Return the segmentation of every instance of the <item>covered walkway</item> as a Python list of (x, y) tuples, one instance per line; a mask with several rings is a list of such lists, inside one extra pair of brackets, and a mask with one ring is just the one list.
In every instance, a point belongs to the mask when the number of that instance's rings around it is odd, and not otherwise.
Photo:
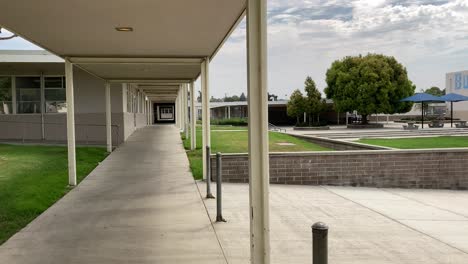
[(30, 263), (158, 263), (226, 263), (222, 250), (213, 229), (197, 187), (193, 180), (179, 134), (179, 130), (172, 125), (146, 127), (137, 131), (119, 148), (105, 160), (79, 185), (25, 228), (0, 247), (0, 263), (13, 263), (17, 264)]

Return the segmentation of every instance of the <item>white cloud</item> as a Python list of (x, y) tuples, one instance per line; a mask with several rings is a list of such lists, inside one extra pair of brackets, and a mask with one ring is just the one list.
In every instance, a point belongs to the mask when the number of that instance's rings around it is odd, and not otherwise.
[[(42, 49), (37, 46), (19, 37), (12, 38), (14, 39), (0, 41), (0, 50), (29, 50), (34, 49), (32, 50)], [(0, 37), (7, 37), (12, 35), (12, 33), (4, 29), (3, 28), (0, 34)]]
[[(328, 1), (276, 0), (269, 2), (269, 26), (268, 30), (269, 60), (269, 90), (281, 96), (291, 93), (294, 88), (302, 88), (305, 77), (310, 74), (316, 81), (322, 90), (325, 86), (325, 73), (331, 62), (348, 55), (365, 54), (371, 52), (394, 56), (407, 67), (410, 78), (420, 90), (435, 85), (444, 88), (446, 72), (468, 69), (468, 0), (449, 1), (437, 0), (428, 1), (416, 0), (358, 0), (350, 1), (342, 0)], [(235, 59), (235, 49), (242, 64), (235, 65), (245, 68), (245, 58), (240, 50), (245, 49), (245, 27), (240, 31), (235, 33), (236, 42), (228, 42), (213, 63), (213, 67), (218, 73), (239, 71), (226, 67), (228, 59)], [(231, 94), (246, 91), (245, 73), (237, 77), (230, 75), (231, 80), (238, 79), (226, 85), (220, 80), (212, 80), (213, 93), (219, 96), (227, 91)]]

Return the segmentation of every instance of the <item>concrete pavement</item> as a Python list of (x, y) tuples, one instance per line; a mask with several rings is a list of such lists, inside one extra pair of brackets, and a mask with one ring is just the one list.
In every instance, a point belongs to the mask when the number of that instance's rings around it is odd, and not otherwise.
[[(468, 191), (380, 189), (368, 188), (277, 185), (270, 185), (271, 249), (272, 263), (311, 263), (311, 224), (321, 220), (330, 226), (329, 237), (329, 263), (346, 264), (464, 264), (468, 263)], [(216, 231), (230, 263), (248, 263), (249, 253), (248, 184), (230, 184), (224, 183), (223, 188), (223, 215), (227, 223), (214, 223)], [(216, 216), (216, 204), (214, 200), (205, 200), (213, 222)], [(204, 190), (204, 183), (199, 183), (200, 189)]]
[(226, 263), (223, 253), (208, 217), (207, 213), (196, 185), (193, 180), (179, 134), (175, 126), (153, 126), (138, 130), (120, 147), (105, 160), (80, 184), (63, 198), (0, 247), (0, 263), (24, 264), (29, 263), (53, 264), (74, 263), (205, 263)]

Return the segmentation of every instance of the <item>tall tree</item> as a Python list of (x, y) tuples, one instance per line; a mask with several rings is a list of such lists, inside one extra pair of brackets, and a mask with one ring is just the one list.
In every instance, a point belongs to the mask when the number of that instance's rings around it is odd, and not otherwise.
[(327, 98), (333, 99), (337, 110), (341, 112), (357, 110), (362, 116), (363, 123), (367, 124), (367, 116), (374, 113), (381, 113), (390, 114), (407, 112), (412, 108), (412, 103), (406, 102), (400, 102), (401, 99), (413, 95), (415, 90), (415, 86), (408, 78), (406, 68), (401, 65), (395, 58), (378, 54), (369, 54), (365, 56), (349, 56), (337, 61), (333, 62), (326, 74), (326, 82), (328, 86), (325, 90)]
[(239, 98), (239, 101), (247, 101), (247, 99), (244, 93), (242, 92)]
[(325, 101), (323, 100), (322, 100), (320, 91), (316, 88), (316, 84), (310, 76), (307, 76), (307, 77), (304, 83), (305, 87), (306, 96), (305, 101), (305, 112), (307, 113), (308, 117), (309, 126), (313, 123), (316, 116), (318, 120), (319, 122), (319, 116), (321, 112), (325, 109), (326, 105)]
[(445, 90), (446, 89), (442, 90), (438, 87), (434, 86), (432, 87), (427, 89), (423, 92), (436, 96), (441, 96), (445, 95)]
[(304, 114), (305, 110), (305, 106), (306, 104), (305, 99), (303, 95), (299, 89), (297, 89), (291, 94), (290, 99), (287, 104), (287, 112), (288, 116), (292, 117), (296, 117), (297, 121), (297, 125), (298, 123), (299, 125), (301, 116)]

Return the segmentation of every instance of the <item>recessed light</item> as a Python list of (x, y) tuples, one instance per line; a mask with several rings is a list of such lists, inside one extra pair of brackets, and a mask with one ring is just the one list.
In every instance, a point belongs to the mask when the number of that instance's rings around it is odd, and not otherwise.
[(115, 29), (120, 32), (132, 32), (133, 30), (133, 28), (131, 27), (116, 27)]

